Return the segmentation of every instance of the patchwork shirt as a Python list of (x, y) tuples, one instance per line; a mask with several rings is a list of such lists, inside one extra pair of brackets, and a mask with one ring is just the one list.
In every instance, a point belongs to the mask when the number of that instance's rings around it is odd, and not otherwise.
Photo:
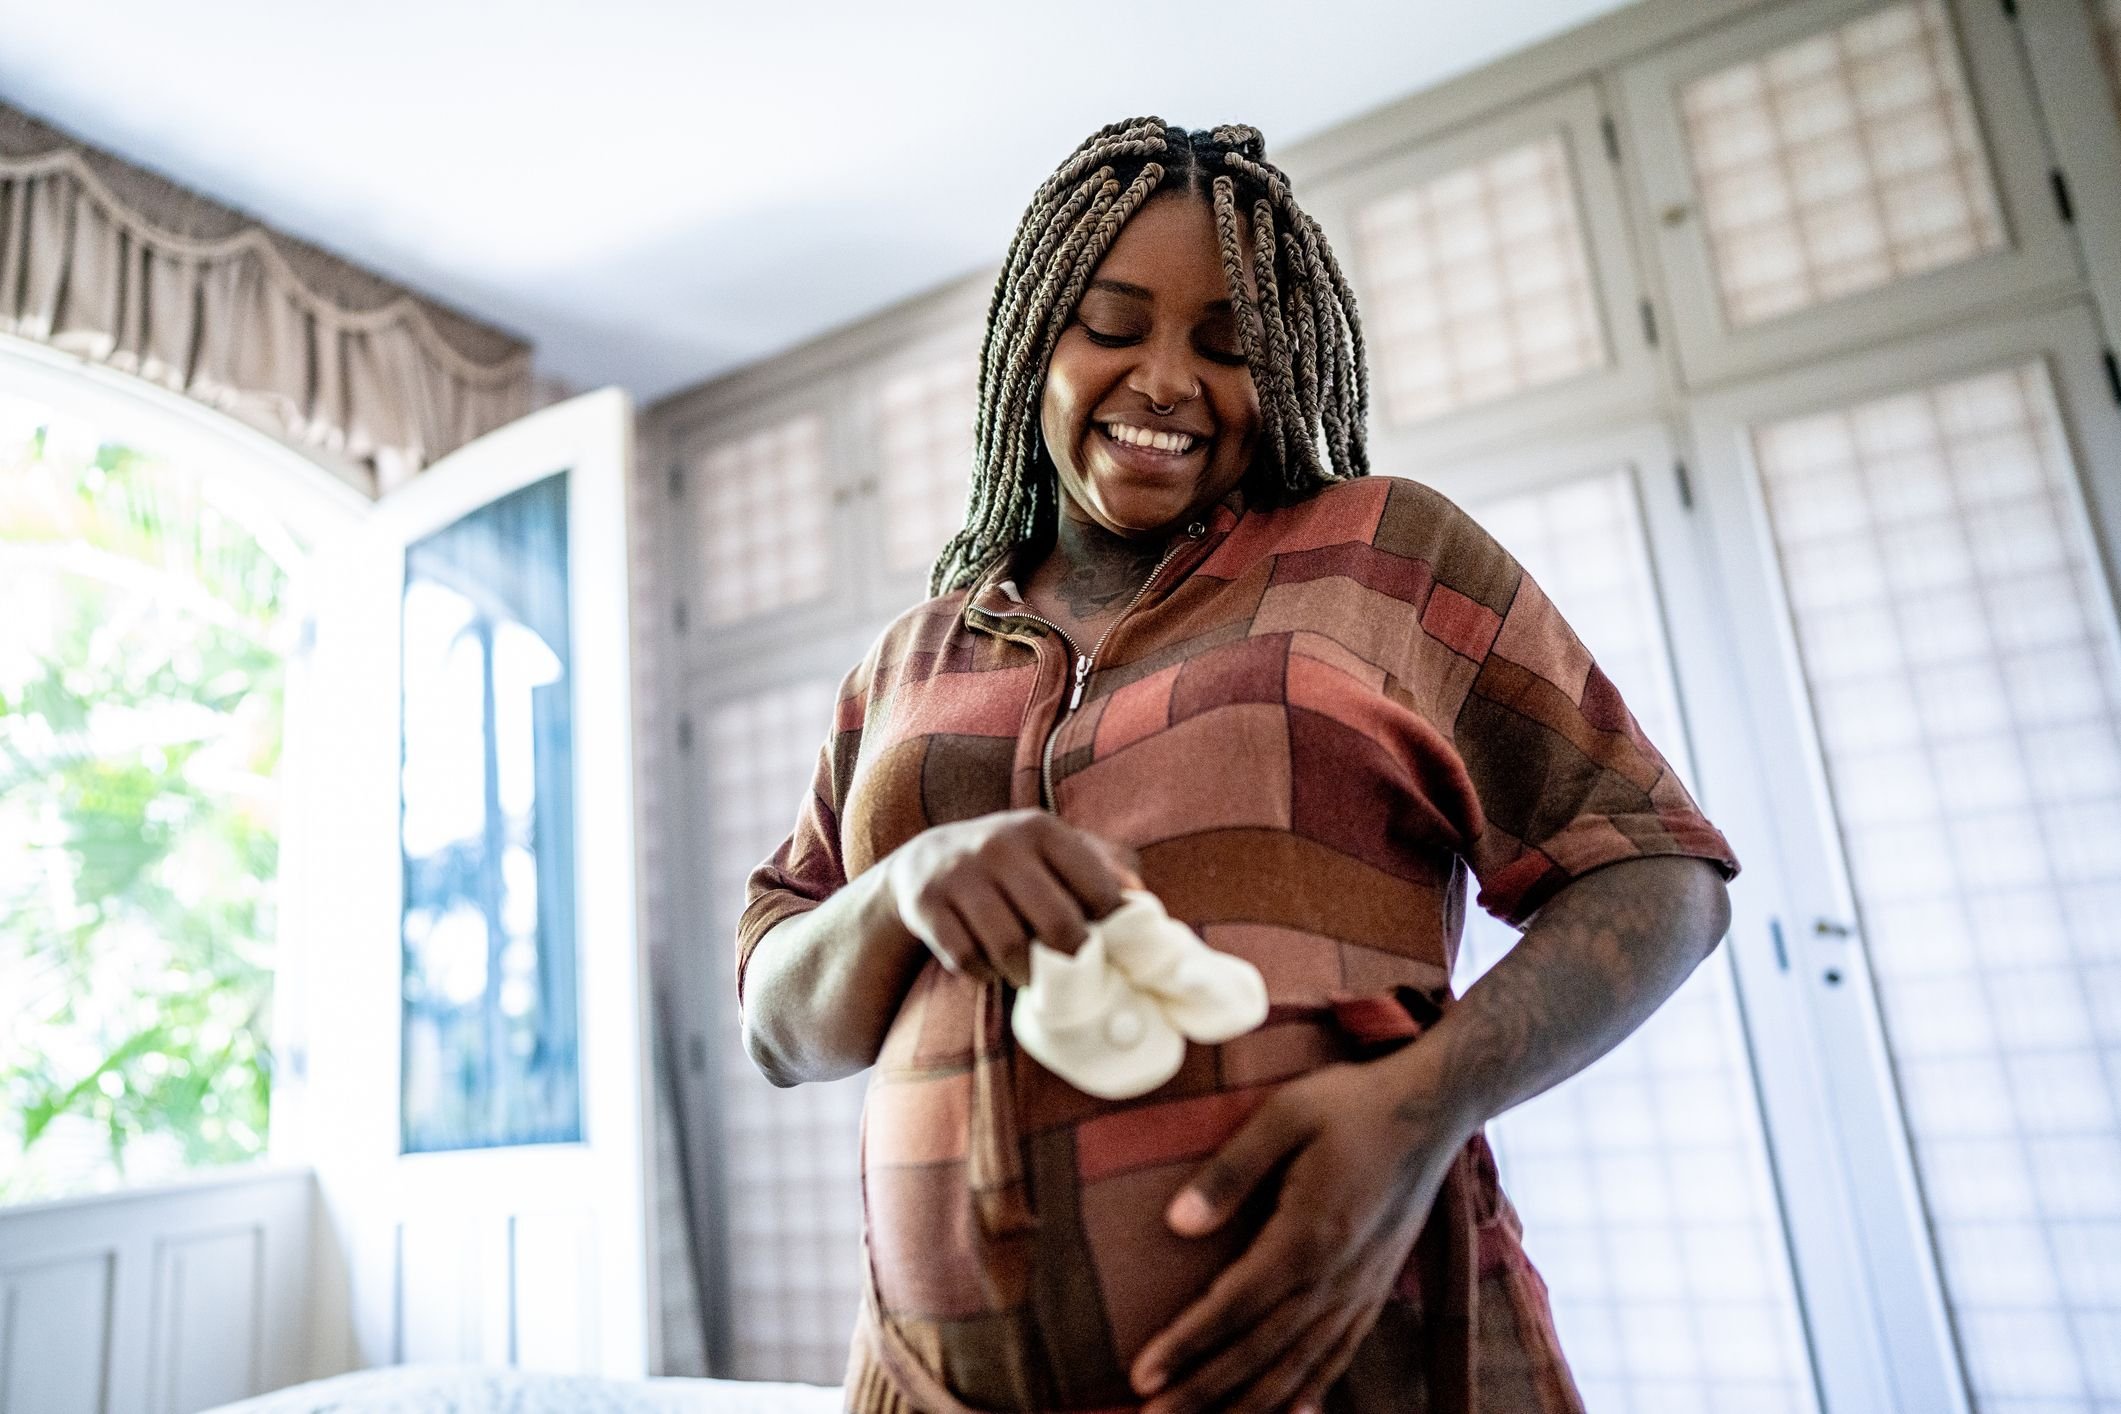
[[(1293, 506), (1248, 508), (1241, 487), (1184, 530), (1134, 606), (1110, 629), (1075, 706), (1075, 646), (1021, 601), (1019, 559), (900, 615), (841, 684), (835, 722), (793, 832), (752, 874), (738, 930), (738, 987), (757, 943), (778, 922), (814, 907), (925, 828), (1008, 808), (1039, 807), (1140, 853), (1143, 883), (1211, 945), (1255, 963), (1274, 1007), (1262, 1029), (1220, 1046), (1193, 1045), (1173, 1080), (1136, 1100), (1101, 1101), (1074, 1089), (1016, 1049), (1006, 1024), (1010, 989), (923, 964), (888, 1031), (866, 1100), (861, 1147), (867, 1299), (849, 1363), (849, 1406), (857, 1411), (1100, 1410), (1137, 1407), (1125, 1376), (1133, 1357), (1239, 1254), (1267, 1215), (1262, 1204), (1210, 1238), (1178, 1238), (1162, 1216), (1176, 1191), (1279, 1083), (1413, 1034), (1448, 1006), (1470, 872), (1481, 908), (1520, 927), (1563, 885), (1607, 863), (1655, 854), (1703, 857), (1734, 877), (1738, 863), (1562, 616), (1520, 564), (1457, 506), (1423, 483), (1382, 476), (1332, 484)], [(1393, 1297), (1328, 1408), (1579, 1411), (1547, 1305), (1483, 1139), (1461, 1154)]]

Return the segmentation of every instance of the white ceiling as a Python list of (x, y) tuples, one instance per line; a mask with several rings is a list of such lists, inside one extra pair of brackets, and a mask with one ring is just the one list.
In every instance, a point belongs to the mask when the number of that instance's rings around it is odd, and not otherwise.
[(618, 382), (645, 400), (761, 357), (997, 260), (1031, 190), (1088, 131), (1119, 117), (1152, 112), (1189, 127), (1251, 121), (1275, 148), (1618, 7), (1624, 0), (1223, 0), (1213, 7), (1156, 0), (1060, 0), (1056, 3), (683, 3), (679, 0), (367, 0), (345, 3), (0, 0), (0, 100), (536, 342), (541, 369), (580, 386)]

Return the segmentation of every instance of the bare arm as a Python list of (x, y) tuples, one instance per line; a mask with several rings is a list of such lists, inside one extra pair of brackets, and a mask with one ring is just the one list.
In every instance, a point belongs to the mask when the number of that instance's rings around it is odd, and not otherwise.
[(1635, 1031), (1713, 949), (1729, 926), (1730, 910), (1725, 884), (1713, 863), (1693, 857), (1656, 856), (1620, 861), (1574, 880), (1549, 900), (1511, 950), (1486, 973), (1421, 1041), (1394, 1058), (1423, 1073), (1408, 1105), (1449, 1104), (1473, 1128), (1577, 1073)]
[(977, 816), (924, 830), (811, 910), (774, 926), (755, 946), (744, 977), (744, 1025), (747, 1051), (768, 1079), (781, 1086), (851, 1075), (873, 1063), (920, 965), (931, 955), (946, 969), (980, 980), (1028, 984), (1032, 937), (1071, 954), (1081, 943), (1091, 920), (1119, 906), (1123, 885), (1140, 883), (1135, 852), (1090, 834), (1040, 809), (1019, 809)]
[(747, 1053), (765, 1076), (778, 1086), (836, 1079), (859, 1072), (874, 1062), (890, 1024), (928, 951), (900, 921), (879, 862), (814, 909), (788, 918), (768, 931), (756, 944), (745, 974), (742, 1023)]

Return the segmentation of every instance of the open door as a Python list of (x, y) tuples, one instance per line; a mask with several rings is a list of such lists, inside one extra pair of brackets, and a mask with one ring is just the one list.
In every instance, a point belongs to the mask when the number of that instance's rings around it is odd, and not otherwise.
[(632, 412), (623, 393), (606, 389), (533, 414), (459, 450), (381, 500), (351, 536), (320, 551), (307, 671), (290, 688), (292, 815), (288, 937), (302, 940), (302, 1125), (323, 1192), (316, 1330), (323, 1361), (348, 1366), (463, 1359), (552, 1371), (642, 1376), (655, 1365), (643, 942), (637, 924), (626, 519)]

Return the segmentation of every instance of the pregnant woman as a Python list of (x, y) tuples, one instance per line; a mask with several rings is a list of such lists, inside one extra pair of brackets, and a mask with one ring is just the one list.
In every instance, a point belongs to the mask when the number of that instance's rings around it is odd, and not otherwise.
[[(849, 1362), (848, 1405), (859, 1414), (1123, 1410), (1579, 1411), (1581, 1407), (1481, 1131), (1487, 1119), (1575, 1073), (1636, 1029), (1721, 938), (1736, 861), (1553, 605), (1509, 553), (1454, 505), (1416, 480), (1367, 476), (1365, 366), (1353, 297), (1326, 242), (1248, 126), (1187, 132), (1144, 117), (1093, 134), (1037, 191), (1010, 248), (986, 322), (971, 507), (933, 569), (930, 599), (900, 615), (847, 677), (796, 829), (752, 876), (738, 937), (738, 992), (749, 1052), (777, 1084), (835, 1078), (875, 1065), (862, 1132), (866, 1297)], [(1265, 1024), (1221, 1045), (1190, 1044), (1175, 1077), (1133, 1099), (1092, 1097), (1039, 1064), (1014, 1041), (1009, 1007), (1029, 980), (1032, 939), (1069, 954), (1138, 886), (1213, 947), (1256, 966), (1271, 1002)], [(1449, 990), (1471, 873), (1482, 907), (1525, 932), (1462, 998)]]

